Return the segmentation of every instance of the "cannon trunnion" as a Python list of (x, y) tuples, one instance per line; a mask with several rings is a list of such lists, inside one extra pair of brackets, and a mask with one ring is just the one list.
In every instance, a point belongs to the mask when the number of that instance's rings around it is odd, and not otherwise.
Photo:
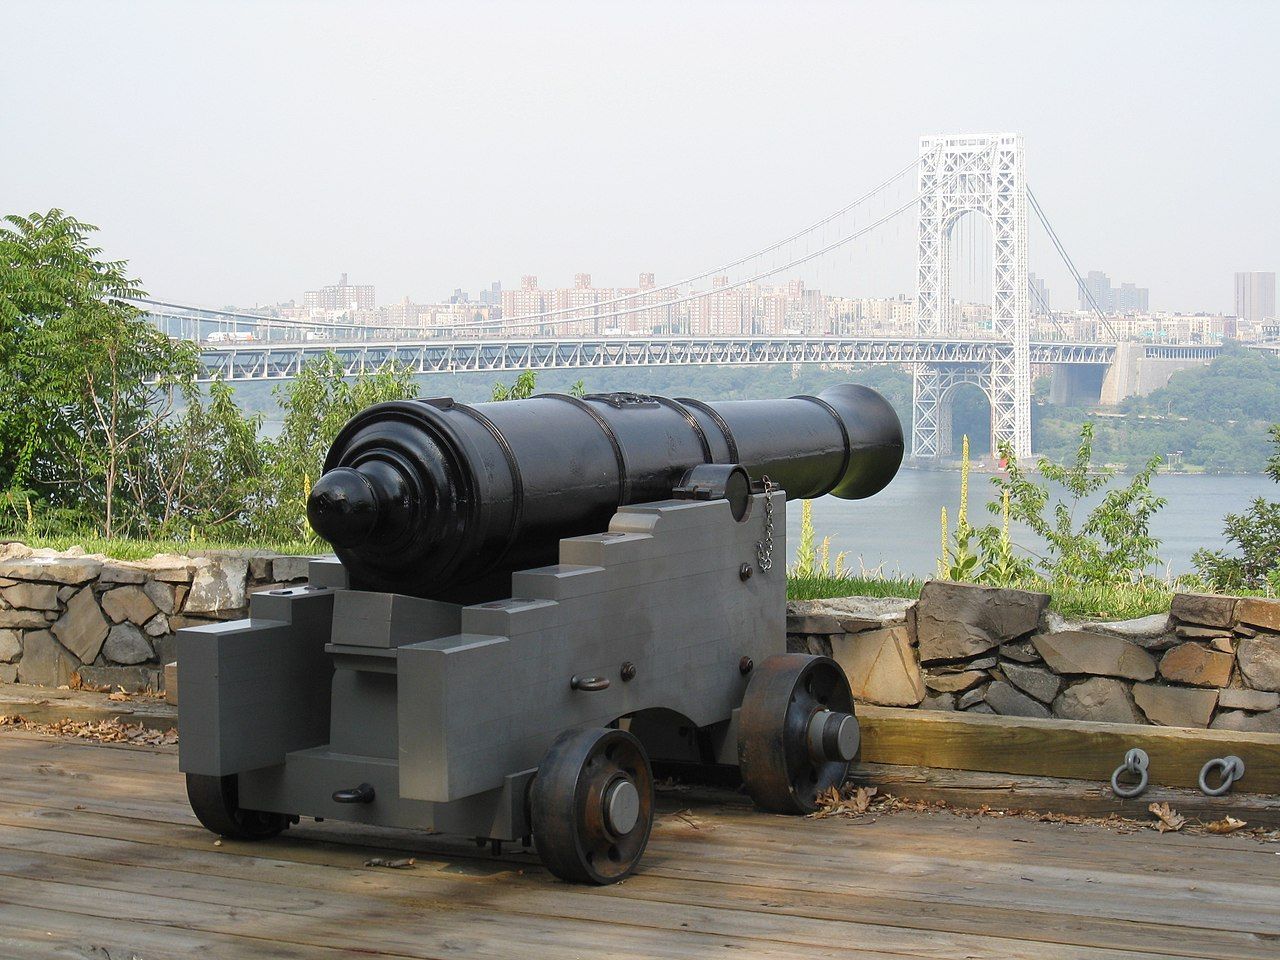
[[(592, 460), (601, 425), (577, 403), (517, 401), (460, 410), (460, 404), (381, 405), (358, 415), (336, 440), (311, 510), (316, 528), (336, 544), (340, 560), (312, 561), (308, 586), (254, 594), (249, 619), (180, 631), (180, 758), (193, 808), (209, 830), (250, 840), (271, 836), (303, 816), (459, 833), (496, 842), (533, 839), (548, 869), (566, 880), (607, 884), (628, 875), (642, 855), (653, 816), (652, 758), (738, 765), (751, 796), (770, 810), (811, 810), (821, 789), (841, 782), (858, 744), (848, 683), (833, 660), (785, 653), (785, 509), (787, 496), (875, 493), (895, 472), (902, 450), (899, 422), (878, 394), (859, 388), (817, 399), (708, 405), (597, 397), (594, 406), (617, 404), (605, 457)], [(580, 420), (548, 427), (551, 407), (569, 410)], [(481, 425), (481, 440), (467, 434), (461, 422)], [(544, 457), (526, 454), (542, 435)], [(770, 441), (769, 413), (782, 433)]]

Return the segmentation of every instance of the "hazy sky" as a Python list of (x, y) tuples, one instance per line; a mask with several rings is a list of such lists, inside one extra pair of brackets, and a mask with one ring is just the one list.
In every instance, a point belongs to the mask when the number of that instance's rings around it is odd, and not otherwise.
[[(924, 133), (1010, 130), (1026, 134), (1028, 179), (1078, 265), (1150, 286), (1154, 308), (1231, 310), (1233, 271), (1280, 268), (1280, 3), (703, 3), (263, 2), (4, 2), (0, 9), (0, 213), (60, 207), (101, 226), (108, 253), (128, 259), (153, 296), (204, 305), (271, 303), (337, 278), (377, 284), (379, 300), (429, 299), (534, 272), (547, 287), (589, 270), (598, 284), (631, 282), (641, 269), (674, 280), (769, 243), (839, 207), (911, 160)], [(865, 245), (812, 276), (826, 288), (883, 295), (914, 290), (911, 221), (884, 242)], [(1033, 239), (1032, 270), (1048, 275), (1056, 307), (1074, 300), (1045, 242)]]

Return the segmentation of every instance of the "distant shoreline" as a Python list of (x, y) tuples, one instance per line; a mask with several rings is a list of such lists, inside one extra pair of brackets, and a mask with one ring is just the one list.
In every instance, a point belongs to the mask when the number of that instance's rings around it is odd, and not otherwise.
[[(1162, 477), (1203, 477), (1207, 476), (1230, 477), (1266, 477), (1265, 471), (1231, 471), (1208, 468), (1193, 470), (1171, 470), (1162, 468), (1157, 470), (1156, 475)], [(909, 458), (904, 460), (900, 469), (917, 471), (924, 473), (961, 473), (960, 461), (933, 464), (922, 462), (912, 462)], [(996, 466), (980, 461), (973, 461), (970, 465), (971, 474), (998, 475), (1004, 472)], [(1130, 476), (1134, 471), (1126, 464), (1106, 464), (1119, 476)]]

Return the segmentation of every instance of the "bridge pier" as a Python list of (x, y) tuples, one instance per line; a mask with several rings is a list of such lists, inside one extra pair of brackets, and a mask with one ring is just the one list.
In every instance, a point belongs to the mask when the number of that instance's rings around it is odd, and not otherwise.
[(1100, 388), (1100, 400), (1103, 405), (1114, 406), (1131, 396), (1146, 396), (1167, 385), (1173, 373), (1206, 365), (1217, 352), (1214, 348), (1191, 345), (1180, 348), (1176, 345), (1149, 347), (1141, 343), (1121, 342), (1116, 345), (1115, 359), (1107, 369)]
[(1101, 400), (1103, 385), (1109, 369), (1108, 365), (1094, 364), (1054, 364), (1052, 369), (1051, 384), (1049, 400), (1053, 405), (1095, 405)]

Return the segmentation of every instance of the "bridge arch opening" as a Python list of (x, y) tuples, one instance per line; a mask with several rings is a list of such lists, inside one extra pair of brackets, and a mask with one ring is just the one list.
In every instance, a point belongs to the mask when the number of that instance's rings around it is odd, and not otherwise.
[(969, 436), (971, 458), (977, 461), (995, 457), (992, 441), (992, 422), (993, 408), (989, 396), (979, 384), (971, 382), (962, 382), (956, 384), (942, 396), (944, 441), (948, 453), (958, 457), (962, 448), (963, 436)]
[(945, 280), (947, 299), (944, 329), (958, 329), (970, 322), (989, 330), (991, 323), (991, 305), (993, 301), (992, 249), (993, 239), (990, 221), (983, 211), (969, 209), (957, 212), (944, 226), (944, 241), (946, 261)]

